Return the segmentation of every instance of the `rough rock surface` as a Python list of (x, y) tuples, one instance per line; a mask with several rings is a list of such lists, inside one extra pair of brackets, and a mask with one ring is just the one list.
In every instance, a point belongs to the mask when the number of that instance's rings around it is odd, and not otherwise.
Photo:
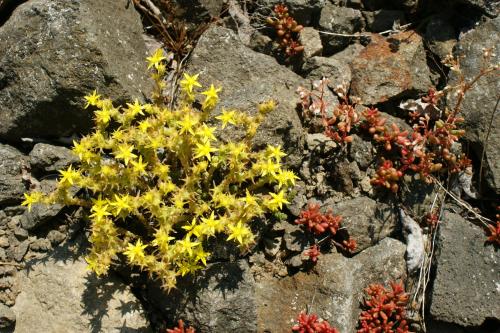
[[(277, 333), (286, 332), (297, 315), (309, 305), (311, 310), (338, 327), (342, 333), (354, 331), (359, 313), (359, 304), (363, 296), (363, 290), (368, 284), (378, 282), (384, 283), (404, 278), (406, 269), (404, 259), (405, 245), (394, 239), (386, 238), (377, 245), (363, 252), (350, 260), (337, 253), (322, 255), (314, 273), (301, 272), (281, 279), (262, 276), (255, 280), (246, 261), (214, 263), (196, 277), (179, 282), (178, 289), (172, 291), (167, 298), (157, 287), (149, 286), (148, 295), (172, 318), (183, 318), (202, 333), (209, 332), (227, 333), (232, 332), (264, 332)], [(252, 271), (260, 270), (252, 266)]]
[[(361, 12), (358, 10), (350, 8), (336, 6), (329, 3), (322, 8), (319, 23), (320, 30), (338, 34), (352, 34), (361, 30), (363, 23), (363, 18)], [(322, 34), (323, 45), (326, 53), (331, 54), (340, 50), (344, 47), (348, 45), (351, 39), (350, 37), (338, 36)]]
[(350, 237), (356, 240), (357, 244), (356, 253), (376, 244), (383, 239), (391, 235), (396, 228), (397, 222), (397, 216), (393, 208), (386, 204), (379, 202), (367, 197), (359, 197), (349, 200), (340, 202), (331, 206), (328, 201), (323, 204), (324, 209), (331, 207), (335, 215), (339, 215), (343, 217), (342, 222), (342, 226), (348, 230)]
[(466, 220), (454, 213), (446, 212), (440, 227), (438, 237), (437, 266), (436, 275), (432, 291), (430, 313), (433, 319), (442, 322), (452, 323), (466, 327), (479, 327), (487, 318), (500, 320), (500, 264), (500, 253), (491, 245), (484, 245), (484, 231), (479, 227)]
[(377, 245), (361, 253), (352, 259), (348, 259), (339, 254), (327, 254), (320, 257), (313, 273), (302, 272), (280, 279), (273, 279), (269, 280), (264, 278), (256, 283), (256, 298), (258, 322), (258, 332), (282, 333), (291, 326), (299, 312), (308, 310), (327, 320), (341, 332), (354, 332), (360, 310), (358, 308), (363, 296), (363, 290), (371, 283), (386, 283), (391, 280), (399, 280), (405, 276), (405, 264), (404, 259), (405, 245), (398, 241), (388, 238)]
[(43, 143), (37, 143), (33, 148), (29, 155), (30, 164), (32, 169), (43, 173), (52, 172), (57, 172), (57, 171), (65, 168), (71, 164), (79, 161), (78, 157), (69, 149), (65, 147), (52, 145)]
[[(304, 81), (301, 77), (280, 65), (271, 57), (254, 51), (244, 46), (232, 31), (221, 27), (213, 26), (203, 34), (198, 42), (186, 70), (191, 73), (200, 73), (201, 83), (208, 87), (212, 83), (223, 88), (220, 94), (220, 104), (213, 116), (219, 115), (221, 107), (234, 108), (251, 113), (256, 113), (258, 103), (273, 99), (279, 102), (277, 109), (268, 116), (259, 129), (254, 141), (256, 146), (261, 146), (269, 144), (280, 144), (289, 156), (287, 160), (290, 165), (298, 165), (303, 141), (302, 127), (296, 110), (297, 102), (297, 96), (295, 92), (298, 86), (305, 85)], [(220, 134), (223, 139), (231, 138), (237, 141), (240, 134), (229, 127)]]
[(351, 71), (349, 65), (334, 58), (328, 57), (312, 57), (305, 62), (303, 66), (303, 72), (306, 73), (306, 78), (313, 80), (319, 80), (326, 76), (330, 81), (328, 86), (333, 89), (338, 85), (345, 83), (348, 89), (351, 79)]
[(53, 137), (68, 136), (74, 132), (87, 131), (91, 125), (91, 112), (83, 110), (84, 103), (83, 96), (96, 88), (100, 94), (121, 101), (135, 97), (142, 98), (142, 93), (148, 91), (149, 84), (145, 78), (145, 46), (141, 37), (142, 29), (139, 15), (127, 0), (112, 1), (84, 0), (34, 0), (22, 4), (15, 9), (12, 15), (0, 29), (0, 113), (0, 138), (10, 140), (18, 140), (23, 137)]
[(16, 203), (19, 203), (23, 197), (23, 194), (27, 189), (22, 180), (23, 170), (28, 170), (28, 163), (24, 155), (18, 150), (8, 145), (0, 144), (0, 205)]
[(100, 278), (91, 275), (86, 268), (87, 264), (83, 258), (71, 247), (64, 247), (55, 251), (47, 259), (29, 266), (29, 270), (20, 271), (17, 276), (20, 281), (21, 291), (16, 300), (16, 304), (12, 309), (16, 316), (15, 332), (115, 332), (142, 333), (151, 332), (142, 307), (138, 301), (127, 286), (117, 278), (112, 276)]
[[(496, 195), (500, 195), (500, 118), (497, 113), (493, 116), (497, 96), (500, 89), (500, 79), (494, 74), (480, 79), (466, 95), (463, 102), (461, 115), (465, 118), (464, 127), (466, 131), (465, 139), (472, 143), (471, 147), (476, 151), (477, 156), (481, 156), (485, 138), (491, 121), (491, 131), (487, 141), (485, 158), (483, 166), (485, 170), (485, 179), (489, 187), (495, 191)], [(457, 52), (466, 57), (461, 60), (461, 68), (466, 79), (471, 79), (477, 75), (482, 62), (483, 53), (482, 49), (500, 45), (500, 16), (481, 25), (472, 31), (464, 35), (457, 45)], [(495, 56), (490, 63), (498, 64), (500, 60), (500, 53), (495, 49)], [(457, 83), (458, 78), (455, 74), (450, 76), (450, 85)], [(454, 107), (455, 100), (449, 102), (450, 107)]]
[(361, 51), (351, 64), (352, 75), (351, 90), (352, 94), (361, 98), (364, 104), (371, 105), (387, 101), (394, 98), (400, 98), (426, 92), (431, 87), (430, 72), (427, 66), (425, 52), (421, 37), (413, 31), (408, 31), (393, 36), (387, 39), (378, 35), (372, 35), (372, 42)]
[(178, 282), (177, 289), (173, 290), (167, 295), (156, 286), (150, 286), (148, 293), (149, 297), (171, 318), (182, 318), (196, 328), (196, 332), (203, 333), (215, 332), (222, 333), (231, 332), (252, 333), (257, 332), (256, 325), (256, 306), (254, 292), (254, 280), (249, 271), (248, 264), (243, 260), (235, 262), (223, 262), (211, 264), (193, 279), (189, 278)]
[(318, 31), (311, 27), (304, 27), (299, 34), (299, 43), (304, 46), (303, 57), (304, 59), (308, 59), (315, 56), (321, 56), (323, 48), (320, 35)]

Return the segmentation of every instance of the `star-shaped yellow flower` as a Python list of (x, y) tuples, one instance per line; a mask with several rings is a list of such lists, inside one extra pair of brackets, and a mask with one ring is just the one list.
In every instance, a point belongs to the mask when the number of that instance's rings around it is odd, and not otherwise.
[(184, 79), (180, 81), (181, 88), (190, 95), (193, 91), (193, 87), (202, 87), (202, 85), (197, 81), (199, 74), (197, 74), (190, 76), (189, 74), (185, 73), (184, 74)]
[(166, 57), (165, 57), (162, 49), (160, 48), (155, 51), (155, 53), (150, 57), (148, 57), (146, 58), (148, 62), (148, 69), (149, 69), (154, 66), (156, 69), (160, 65), (161, 61), (166, 59)]
[(88, 108), (90, 106), (97, 106), (99, 102), (101, 96), (97, 94), (97, 92), (95, 89), (92, 93), (92, 94), (84, 96), (84, 98), (87, 102), (84, 108)]

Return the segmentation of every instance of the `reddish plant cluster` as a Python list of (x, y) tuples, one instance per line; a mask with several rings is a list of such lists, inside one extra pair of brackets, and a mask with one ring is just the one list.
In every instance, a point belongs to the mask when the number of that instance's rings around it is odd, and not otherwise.
[(340, 333), (336, 328), (330, 326), (328, 322), (324, 320), (320, 321), (317, 315), (313, 314), (309, 315), (303, 312), (302, 311), (298, 316), (297, 320), (299, 322), (291, 328), (293, 332), (304, 333)]
[(342, 221), (342, 217), (333, 215), (330, 208), (326, 214), (320, 213), (320, 204), (309, 203), (307, 210), (301, 211), (298, 219), (296, 219), (295, 223), (301, 225), (305, 225), (309, 231), (314, 233), (316, 235), (321, 235), (328, 230), (332, 235), (336, 235)]
[(382, 186), (397, 192), (399, 188), (398, 184), (401, 177), (409, 170), (419, 174), (421, 179), (427, 182), (431, 182), (430, 175), (444, 169), (451, 172), (462, 170), (471, 163), (465, 156), (459, 156), (451, 152), (452, 146), (465, 133), (461, 130), (456, 127), (463, 119), (439, 110), (435, 104), (442, 95), (430, 90), (427, 96), (422, 97), (421, 100), (411, 103), (402, 104), (402, 107), (412, 111), (410, 115), (416, 122), (411, 132), (401, 130), (396, 124), (386, 125), (386, 121), (377, 109), (371, 108), (363, 111), (364, 125), (373, 136), (374, 140), (382, 145), (387, 153), (392, 152), (391, 162), (383, 159), (378, 169), (375, 176), (372, 180), (372, 184)]
[(267, 23), (275, 28), (277, 37), (279, 38), (279, 44), (281, 48), (285, 53), (289, 57), (294, 56), (304, 51), (304, 46), (299, 43), (297, 39), (297, 35), (303, 28), (303, 26), (298, 24), (295, 19), (290, 16), (288, 12), (288, 7), (283, 4), (277, 4), (274, 8), (274, 12), (276, 16), (275, 18), (267, 17)]
[(349, 103), (346, 93), (347, 88), (341, 85), (336, 88), (336, 92), (341, 97), (342, 101), (332, 110), (332, 114), (330, 117), (327, 112), (328, 103), (325, 103), (324, 96), (329, 80), (325, 78), (313, 83), (314, 90), (310, 91), (300, 86), (297, 91), (300, 95), (302, 108), (307, 111), (305, 116), (310, 116), (310, 113), (315, 114), (320, 114), (325, 135), (335, 141), (341, 143), (347, 143), (352, 141), (352, 136), (349, 135), (352, 129), (360, 120), (359, 114), (356, 111), (353, 104)]
[(318, 257), (321, 255), (319, 247), (317, 244), (314, 244), (310, 246), (310, 247), (304, 254), (309, 257), (309, 258), (314, 265), (318, 260)]
[(172, 329), (168, 329), (167, 328), (166, 333), (196, 333), (195, 329), (190, 327), (185, 327), (184, 324), (183, 320), (179, 320), (178, 322), (178, 326)]
[[(356, 248), (356, 241), (348, 237), (346, 232), (341, 234), (338, 232), (341, 226), (342, 217), (334, 215), (333, 214), (331, 209), (328, 210), (326, 214), (321, 213), (319, 204), (309, 203), (307, 209), (300, 212), (299, 218), (295, 220), (295, 224), (304, 225), (307, 227), (308, 231), (312, 233), (316, 236), (320, 236), (328, 232), (328, 237), (322, 240), (330, 239), (334, 245), (339, 247), (349, 252), (353, 252)], [(315, 244), (303, 253), (309, 257), (312, 262), (316, 263), (320, 254), (319, 244)]]
[(373, 284), (364, 290), (368, 296), (363, 305), (365, 309), (360, 315), (359, 320), (359, 328), (357, 333), (409, 333), (406, 317), (406, 306), (408, 302), (408, 296), (405, 292), (402, 283), (390, 282), (392, 290), (388, 290), (379, 284)]

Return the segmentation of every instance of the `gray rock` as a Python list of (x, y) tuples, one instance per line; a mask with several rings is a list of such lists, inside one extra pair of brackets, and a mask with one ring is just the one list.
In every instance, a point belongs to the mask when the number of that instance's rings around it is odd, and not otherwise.
[(425, 34), (425, 38), (428, 46), (431, 51), (435, 54), (442, 60), (448, 55), (452, 53), (453, 48), (457, 42), (456, 37), (456, 33), (454, 28), (449, 19), (443, 16), (433, 16), (430, 20), (426, 27)]
[[(342, 34), (347, 34), (349, 35), (361, 31), (363, 24), (363, 19), (361, 11), (350, 8), (336, 6), (328, 3), (322, 8), (319, 23), (320, 30), (333, 33)], [(324, 46), (325, 53), (331, 54), (340, 50), (344, 47), (348, 45), (352, 37), (334, 36), (335, 35), (322, 34), (323, 48)]]
[(350, 146), (349, 155), (350, 158), (357, 163), (361, 170), (366, 170), (374, 159), (374, 149), (373, 145), (370, 141), (366, 141), (357, 135), (352, 134), (353, 139)]
[(401, 194), (403, 206), (409, 210), (413, 216), (417, 216), (422, 217), (426, 215), (429, 211), (432, 206), (438, 192), (438, 188), (436, 184), (428, 184), (421, 180), (415, 177), (405, 176), (405, 186), (400, 187), (402, 188)]
[(211, 264), (194, 278), (190, 278), (178, 282), (177, 289), (172, 290), (168, 295), (157, 286), (150, 285), (147, 292), (151, 300), (160, 307), (169, 318), (181, 318), (196, 328), (196, 332), (205, 333), (213, 332), (228, 333), (233, 332), (252, 333), (257, 332), (256, 323), (257, 316), (254, 290), (255, 282), (249, 270), (248, 263), (243, 260), (235, 262), (224, 262)]
[(13, 257), (17, 262), (21, 262), (26, 254), (28, 250), (30, 244), (30, 240), (28, 239), (27, 239), (23, 241), (13, 249)]
[[(28, 164), (23, 154), (15, 148), (8, 145), (0, 144), (0, 205), (19, 203), (23, 198), (23, 194), (27, 189), (23, 182), (23, 171), (28, 169)], [(1, 119), (1, 111), (0, 113), (0, 121)]]
[(16, 317), (14, 312), (7, 306), (1, 303), (0, 304), (0, 328), (4, 328), (12, 326), (16, 321)]
[(339, 215), (343, 217), (342, 226), (346, 228), (349, 234), (357, 243), (356, 253), (376, 244), (385, 238), (389, 236), (395, 231), (397, 224), (397, 216), (393, 208), (384, 203), (378, 202), (370, 198), (361, 196), (360, 197), (330, 205), (328, 201), (323, 204), (324, 209), (332, 206), (334, 215)]
[(269, 36), (262, 34), (260, 31), (256, 30), (252, 33), (249, 43), (248, 47), (257, 52), (267, 54), (265, 55), (270, 55), (274, 54), (278, 52), (278, 48), (271, 38)]
[(52, 230), (47, 234), (47, 238), (53, 246), (58, 244), (65, 240), (66, 236), (65, 234), (57, 230)]
[(413, 31), (408, 31), (392, 36), (388, 39), (373, 34), (371, 43), (363, 49), (351, 64), (352, 75), (351, 90), (352, 94), (361, 98), (364, 105), (371, 105), (402, 97), (413, 96), (417, 93), (425, 93), (431, 87), (430, 72), (427, 66), (425, 51), (421, 37)]
[[(274, 98), (279, 103), (275, 111), (269, 114), (259, 129), (254, 141), (255, 147), (261, 147), (268, 144), (281, 145), (287, 154), (286, 163), (290, 166), (296, 166), (300, 163), (303, 143), (303, 132), (300, 120), (295, 110), (298, 96), (295, 92), (298, 86), (305, 85), (302, 78), (279, 64), (272, 58), (266, 55), (255, 52), (243, 45), (232, 31), (221, 27), (213, 26), (202, 35), (193, 51), (187, 70), (190, 73), (200, 73), (200, 80), (204, 86), (208, 86), (212, 83), (223, 88), (220, 97), (221, 102), (212, 116), (217, 116), (222, 108), (233, 108), (250, 113), (255, 114), (258, 103)], [(218, 134), (225, 140), (239, 140), (242, 136), (242, 131), (229, 127)]]
[(332, 57), (313, 57), (306, 60), (303, 66), (302, 71), (306, 74), (306, 78), (313, 80), (319, 80), (326, 76), (330, 81), (328, 86), (333, 89), (338, 85), (345, 84), (349, 87), (351, 80), (351, 71), (349, 66), (346, 62), (342, 62)]
[(77, 252), (79, 245), (72, 244), (73, 247), (67, 246), (53, 252), (51, 256), (42, 262), (37, 263), (17, 274), (21, 288), (21, 292), (16, 299), (16, 304), (12, 309), (16, 315), (16, 332), (134, 332), (141, 333), (151, 332), (147, 319), (140, 303), (127, 286), (118, 278), (111, 274), (106, 277), (98, 278), (88, 272), (85, 260)]
[(372, 283), (388, 283), (388, 281), (402, 279), (405, 274), (405, 265), (404, 258), (405, 246), (401, 242), (387, 238), (377, 245), (361, 253), (354, 258), (348, 259), (337, 253), (321, 255), (315, 267), (315, 274), (302, 272), (279, 279), (264, 278), (257, 282), (255, 292), (258, 320), (257, 332), (284, 332), (284, 328), (289, 328), (300, 312), (308, 310), (326, 320), (342, 332), (355, 332), (359, 313), (359, 303), (363, 296), (363, 289)]
[(299, 36), (299, 42), (304, 46), (303, 57), (304, 59), (308, 59), (315, 56), (321, 56), (323, 48), (320, 35), (318, 31), (311, 27), (306, 27), (300, 31)]
[(47, 252), (51, 250), (52, 248), (51, 243), (48, 239), (42, 238), (38, 238), (40, 239), (37, 239), (30, 244), (30, 250), (32, 251), (43, 252)]
[(285, 232), (283, 237), (284, 245), (285, 249), (291, 252), (301, 252), (307, 248), (309, 244), (307, 240), (307, 232), (305, 233), (301, 226), (297, 225), (293, 223), (285, 223)]
[(500, 320), (500, 288), (500, 253), (491, 245), (484, 245), (485, 235), (483, 230), (455, 213), (445, 212), (439, 231), (437, 243), (438, 249), (436, 256), (436, 275), (432, 291), (430, 313), (433, 319), (437, 321), (456, 324), (465, 327), (478, 327), (487, 319)]
[(18, 140), (23, 137), (55, 137), (68, 136), (76, 132), (88, 131), (92, 124), (92, 113), (83, 109), (84, 103), (83, 96), (95, 89), (102, 95), (111, 97), (116, 101), (128, 100), (149, 92), (150, 86), (146, 79), (145, 45), (141, 37), (142, 27), (139, 15), (127, 0), (110, 1), (56, 0), (33, 0), (22, 4), (15, 9), (12, 15), (0, 29), (0, 130), (0, 139)]
[(383, 9), (372, 12), (364, 11), (363, 15), (366, 21), (366, 25), (369, 31), (376, 32), (380, 32), (392, 29), (394, 24), (397, 23), (401, 25), (405, 24), (405, 16), (403, 11), (395, 10), (390, 10)]
[(329, 57), (338, 61), (341, 63), (351, 64), (351, 63), (359, 54), (359, 53), (366, 47), (358, 43), (353, 43), (355, 44), (351, 44), (341, 51), (336, 53), (333, 55)]
[(306, 135), (306, 141), (307, 147), (309, 151), (321, 154), (326, 154), (330, 153), (337, 148), (336, 142), (329, 138), (323, 133), (313, 133)]
[(14, 234), (17, 239), (22, 241), (23, 240), (27, 239), (29, 235), (28, 234), (27, 230), (19, 227), (14, 229)]
[[(497, 96), (500, 89), (500, 80), (493, 74), (482, 78), (465, 94), (460, 115), (464, 117), (465, 121), (462, 125), (466, 132), (465, 139), (469, 141), (471, 149), (475, 151), (477, 156), (481, 156), (487, 131), (491, 121), (491, 132), (487, 141), (485, 157), (483, 162), (484, 178), (488, 187), (494, 191), (497, 197), (500, 193), (500, 118), (497, 114), (493, 115)], [(466, 79), (470, 80), (477, 75), (482, 64), (483, 48), (489, 48), (500, 45), (500, 16), (486, 22), (464, 36), (457, 45), (457, 54), (464, 56), (461, 61), (461, 69)], [(498, 64), (500, 60), (500, 53), (495, 49), (491, 64)], [(451, 73), (449, 85), (458, 83), (459, 75)], [(449, 107), (454, 108), (456, 101), (453, 95), (448, 102)]]
[(9, 245), (9, 240), (7, 236), (3, 236), (1, 237), (0, 238), (0, 247), (5, 248), (9, 247), (10, 243)]
[[(21, 227), (29, 231), (33, 230), (40, 226), (44, 224), (53, 218), (57, 216), (64, 207), (63, 205), (59, 204), (48, 205), (42, 204), (36, 204), (32, 205), (31, 210), (25, 210), (20, 219)], [(44, 193), (49, 193), (53, 191), (56, 187), (56, 181), (47, 179), (43, 180), (39, 183), (40, 188), (36, 189)], [(74, 194), (78, 191), (78, 187), (74, 187), (69, 191)]]
[(66, 168), (71, 164), (79, 161), (78, 157), (69, 149), (65, 147), (51, 145), (43, 143), (37, 143), (33, 148), (29, 155), (29, 158), (32, 169), (43, 172), (55, 172)]

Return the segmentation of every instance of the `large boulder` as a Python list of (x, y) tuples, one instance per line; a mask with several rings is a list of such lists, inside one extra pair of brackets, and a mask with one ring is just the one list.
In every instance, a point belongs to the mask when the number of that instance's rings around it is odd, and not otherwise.
[(19, 5), (4, 25), (0, 27), (0, 61), (0, 139), (9, 140), (18, 140), (23, 137), (55, 137), (68, 136), (72, 133), (88, 131), (92, 124), (92, 112), (83, 110), (84, 102), (83, 96), (95, 89), (102, 95), (108, 96), (114, 100), (123, 101), (149, 93), (149, 85), (146, 79), (145, 45), (141, 37), (142, 27), (139, 15), (128, 0), (109, 1), (89, 0), (33, 0)]
[(406, 271), (404, 257), (405, 245), (396, 240), (387, 238), (375, 246), (364, 251), (354, 258), (348, 259), (339, 254), (328, 254), (320, 256), (314, 273), (302, 272), (280, 279), (263, 279), (256, 284), (256, 298), (258, 321), (258, 332), (267, 332), (274, 333), (289, 332), (293, 322), (301, 311), (309, 310), (338, 328), (340, 332), (355, 332), (358, 319), (360, 302), (363, 298), (363, 289), (372, 283), (386, 283), (390, 281), (403, 279)]
[(435, 321), (454, 324), (464, 327), (478, 328), (485, 320), (500, 320), (500, 271), (499, 267), (500, 253), (492, 244), (487, 245), (483, 242), (487, 239), (483, 230), (455, 213), (446, 212), (440, 227), (437, 241), (438, 247), (436, 258), (436, 275), (432, 290), (430, 313)]
[(211, 264), (194, 278), (190, 277), (178, 282), (177, 288), (168, 294), (159, 289), (159, 285), (150, 285), (148, 289), (148, 297), (159, 310), (165, 313), (166, 318), (182, 319), (189, 323), (200, 333), (208, 333), (212, 332), (225, 333), (233, 332), (250, 333), (257, 332), (256, 325), (256, 307), (254, 291), (255, 282), (250, 272), (248, 264), (244, 259), (234, 262), (221, 262)]
[[(500, 195), (500, 118), (496, 113), (495, 106), (500, 88), (500, 82), (497, 72), (480, 78), (464, 97), (460, 115), (464, 117), (465, 139), (472, 143), (471, 147), (476, 153), (480, 157), (485, 146), (486, 146), (485, 158), (483, 162), (484, 174), (488, 187), (495, 191), (496, 195)], [(470, 80), (478, 74), (483, 62), (483, 48), (489, 48), (500, 45), (500, 16), (481, 25), (472, 31), (464, 35), (457, 45), (456, 51), (459, 55), (464, 56), (461, 60), (461, 69), (466, 80)], [(494, 55), (491, 61), (492, 65), (500, 63), (500, 53), (494, 49)], [(459, 75), (451, 73), (449, 85), (457, 84), (459, 80)], [(448, 103), (451, 108), (455, 107), (456, 100), (453, 96)], [(486, 134), (492, 126), (487, 141)]]
[(371, 43), (365, 47), (351, 63), (352, 76), (351, 89), (352, 95), (360, 97), (365, 105), (372, 105), (394, 99), (414, 96), (419, 93), (427, 92), (431, 85), (429, 68), (426, 63), (426, 56), (422, 38), (414, 31), (407, 31), (385, 38), (379, 35), (372, 35)]
[(29, 269), (21, 271), (17, 274), (21, 290), (12, 309), (16, 316), (15, 332), (110, 332), (147, 333), (151, 332), (144, 310), (139, 301), (119, 278), (111, 274), (103, 278), (98, 278), (87, 270), (87, 264), (81, 255), (72, 247), (68, 245), (57, 250), (44, 260), (29, 266)]
[(209, 264), (208, 268), (195, 277), (191, 277), (178, 282), (178, 288), (167, 294), (159, 290), (158, 286), (148, 285), (148, 297), (156, 307), (165, 313), (166, 318), (174, 319), (183, 318), (200, 333), (263, 332), (274, 333), (289, 332), (293, 322), (299, 313), (307, 308), (336, 326), (342, 332), (354, 332), (360, 311), (360, 303), (363, 298), (363, 289), (372, 283), (385, 283), (404, 279), (406, 270), (404, 255), (406, 248), (404, 244), (394, 239), (386, 238), (378, 244), (349, 259), (337, 253), (321, 255), (314, 272), (302, 272), (280, 279), (265, 273), (267, 265), (260, 260), (256, 260), (251, 268), (245, 260)]
[[(231, 30), (217, 26), (213, 26), (202, 35), (193, 51), (187, 70), (190, 73), (199, 73), (202, 84), (207, 87), (212, 83), (223, 88), (220, 97), (221, 101), (213, 116), (220, 114), (222, 108), (230, 108), (256, 114), (258, 103), (273, 99), (278, 103), (277, 109), (269, 114), (259, 129), (254, 141), (257, 147), (269, 144), (280, 144), (289, 156), (287, 160), (290, 166), (297, 166), (300, 162), (303, 143), (303, 131), (296, 109), (298, 100), (298, 96), (295, 91), (300, 86), (306, 86), (305, 82), (301, 77), (284, 67), (278, 64), (274, 58), (254, 51), (246, 47)], [(239, 140), (241, 133), (228, 127), (220, 134), (223, 139)]]

